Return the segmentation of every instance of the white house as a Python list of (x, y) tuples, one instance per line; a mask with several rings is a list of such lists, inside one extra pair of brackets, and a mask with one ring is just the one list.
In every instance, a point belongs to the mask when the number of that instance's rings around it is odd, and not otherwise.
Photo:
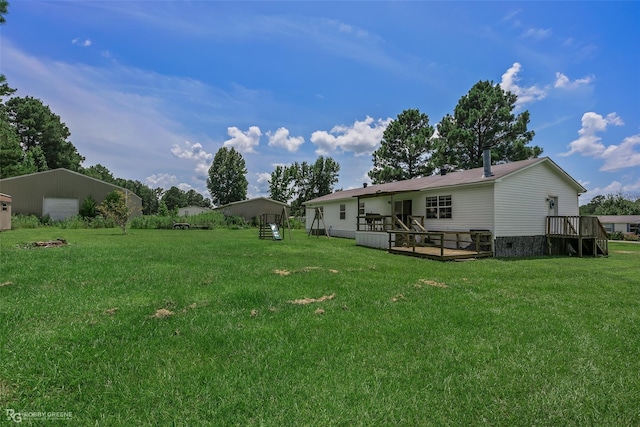
[(640, 215), (604, 215), (597, 217), (607, 232), (620, 232), (625, 233), (640, 234)]
[[(313, 228), (323, 228), (332, 236), (352, 238), (360, 245), (387, 249), (389, 245), (388, 225), (394, 228), (394, 214), (405, 224), (409, 224), (418, 218), (426, 231), (451, 232), (476, 230), (490, 231), (494, 240), (492, 248), (495, 256), (534, 256), (546, 253), (549, 245), (547, 216), (579, 217), (578, 196), (587, 190), (548, 157), (544, 157), (490, 166), (487, 170), (479, 168), (378, 185), (373, 185), (337, 192), (311, 200), (306, 203), (306, 225), (308, 232)], [(317, 211), (322, 211), (323, 224), (319, 220)]]

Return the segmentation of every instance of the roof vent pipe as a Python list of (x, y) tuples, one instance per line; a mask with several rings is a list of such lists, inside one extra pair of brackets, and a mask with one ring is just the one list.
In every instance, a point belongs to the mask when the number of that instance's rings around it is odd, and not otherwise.
[(493, 174), (491, 168), (491, 151), (488, 147), (483, 150), (483, 161), (484, 173), (483, 177), (485, 178), (493, 176)]

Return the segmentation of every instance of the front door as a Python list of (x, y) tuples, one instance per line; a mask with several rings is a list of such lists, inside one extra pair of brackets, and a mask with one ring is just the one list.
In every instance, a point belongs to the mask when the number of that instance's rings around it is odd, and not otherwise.
[(405, 225), (409, 226), (409, 222), (408, 218), (412, 213), (412, 200), (404, 200), (400, 201), (396, 201), (394, 205), (394, 213)]

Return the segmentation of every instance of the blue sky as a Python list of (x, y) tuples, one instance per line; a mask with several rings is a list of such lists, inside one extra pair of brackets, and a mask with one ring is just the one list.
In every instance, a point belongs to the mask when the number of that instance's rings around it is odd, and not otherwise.
[(19, 96), (34, 96), (48, 105), (69, 126), (72, 142), (86, 158), (84, 166), (103, 164), (118, 177), (143, 181), (152, 187), (195, 189), (206, 194), (206, 175), (214, 154), (224, 145), (241, 151), (248, 167), (249, 197), (267, 195), (269, 175), (277, 165), (314, 161), (319, 155), (332, 156), (341, 166), (338, 189), (362, 186), (386, 125), (405, 109), (419, 108), (435, 126), (479, 80), (491, 80), (519, 95), (518, 111), (529, 110), (535, 145), (589, 190), (581, 203), (600, 193), (640, 193), (640, 57), (639, 2), (343, 2), (83, 1), (15, 1), (11, 1), (6, 23), (0, 29), (0, 69)]

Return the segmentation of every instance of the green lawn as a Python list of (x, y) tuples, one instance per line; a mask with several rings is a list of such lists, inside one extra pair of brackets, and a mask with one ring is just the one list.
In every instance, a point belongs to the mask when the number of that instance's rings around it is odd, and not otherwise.
[[(309, 237), (300, 231), (280, 242), (257, 239), (257, 230), (131, 230), (127, 236), (116, 230), (69, 230), (42, 228), (0, 233), (0, 416), (9, 408), (17, 412), (72, 412), (68, 424), (87, 425), (345, 425), (598, 425), (635, 426), (640, 425), (640, 245), (611, 243), (609, 258), (544, 258), (440, 263), (355, 246), (354, 240)], [(29, 242), (65, 238), (69, 244), (58, 248), (32, 248)], [(332, 299), (300, 306), (292, 300), (334, 295)]]

